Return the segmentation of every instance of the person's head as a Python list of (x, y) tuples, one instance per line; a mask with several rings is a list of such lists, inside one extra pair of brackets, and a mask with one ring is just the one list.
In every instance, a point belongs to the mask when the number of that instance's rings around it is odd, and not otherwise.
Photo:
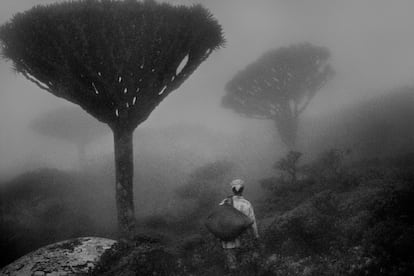
[(235, 179), (230, 183), (233, 193), (237, 196), (241, 196), (243, 194), (244, 186), (244, 181), (240, 179)]

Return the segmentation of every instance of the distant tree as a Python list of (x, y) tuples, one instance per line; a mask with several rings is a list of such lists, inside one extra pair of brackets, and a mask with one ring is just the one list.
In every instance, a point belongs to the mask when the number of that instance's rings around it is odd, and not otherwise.
[(74, 108), (59, 108), (43, 114), (34, 120), (30, 125), (33, 130), (43, 135), (65, 140), (73, 144), (77, 147), (80, 167), (83, 168), (86, 164), (86, 158), (85, 147), (94, 140), (108, 133), (109, 129), (103, 124), (94, 119), (81, 110)]
[(303, 43), (277, 49), (266, 53), (255, 62), (249, 65), (235, 76), (226, 86), (227, 93), (222, 100), (224, 106), (248, 117), (262, 119), (270, 119), (274, 121), (283, 142), (290, 148), (295, 147), (298, 123), (298, 117), (305, 109), (318, 90), (332, 77), (333, 71), (328, 62), (330, 54), (327, 48), (314, 46), (308, 43)]
[(13, 61), (14, 69), (46, 91), (80, 106), (98, 120), (109, 125), (114, 134), (116, 181), (116, 198), (118, 213), (118, 223), (123, 236), (130, 237), (135, 226), (133, 196), (133, 150), (132, 139), (134, 129), (147, 118), (157, 105), (174, 90), (178, 88), (214, 50), (220, 47), (224, 42), (221, 27), (208, 11), (198, 4), (190, 7), (159, 4), (154, 1), (144, 1), (84, 0), (52, 4), (47, 6), (37, 6), (26, 12), (18, 14), (9, 22), (3, 25), (0, 30), (0, 38), (3, 50), (3, 56)]
[(287, 155), (279, 160), (274, 166), (274, 168), (280, 170), (280, 171), (288, 176), (288, 180), (291, 184), (295, 184), (297, 182), (298, 166), (299, 161), (302, 155), (302, 153), (295, 151), (289, 151)]

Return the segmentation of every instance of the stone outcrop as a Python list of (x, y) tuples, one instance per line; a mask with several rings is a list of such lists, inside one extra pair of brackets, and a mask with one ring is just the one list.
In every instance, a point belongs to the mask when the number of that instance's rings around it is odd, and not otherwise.
[(43, 247), (20, 258), (0, 270), (0, 275), (11, 276), (58, 276), (81, 275), (85, 274), (93, 269), (103, 253), (116, 243), (116, 240), (94, 237), (83, 237), (60, 242)]

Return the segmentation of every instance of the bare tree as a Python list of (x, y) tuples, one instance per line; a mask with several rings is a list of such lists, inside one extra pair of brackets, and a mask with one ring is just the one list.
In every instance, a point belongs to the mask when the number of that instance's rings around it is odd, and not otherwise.
[(133, 196), (133, 131), (141, 123), (146, 120), (155, 107), (174, 90), (178, 88), (214, 50), (220, 47), (224, 42), (221, 27), (208, 11), (199, 5), (189, 7), (159, 4), (154, 1), (139, 2), (135, 0), (123, 1), (101, 0), (85, 0), (60, 3), (44, 6), (37, 6), (28, 11), (16, 15), (12, 20), (1, 27), (0, 34), (4, 56), (13, 61), (14, 69), (46, 91), (80, 106), (98, 120), (109, 125), (114, 135), (116, 178), (116, 198), (118, 213), (118, 223), (122, 234), (127, 237), (131, 235), (135, 226)]
[(222, 102), (225, 107), (230, 108), (240, 114), (253, 118), (273, 120), (283, 142), (290, 148), (295, 147), (298, 123), (298, 117), (305, 109), (318, 90), (328, 81), (334, 72), (328, 62), (330, 55), (328, 49), (306, 43), (277, 49), (266, 53), (257, 60), (238, 73), (226, 86), (227, 93), (224, 97)]

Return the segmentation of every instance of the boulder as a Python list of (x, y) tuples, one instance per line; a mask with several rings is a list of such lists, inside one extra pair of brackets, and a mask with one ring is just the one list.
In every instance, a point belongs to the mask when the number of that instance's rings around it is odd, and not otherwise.
[(95, 237), (83, 237), (56, 243), (43, 247), (20, 258), (0, 270), (0, 275), (15, 276), (56, 276), (83, 275), (91, 271), (95, 266), (104, 252), (112, 247), (117, 242), (114, 240)]

